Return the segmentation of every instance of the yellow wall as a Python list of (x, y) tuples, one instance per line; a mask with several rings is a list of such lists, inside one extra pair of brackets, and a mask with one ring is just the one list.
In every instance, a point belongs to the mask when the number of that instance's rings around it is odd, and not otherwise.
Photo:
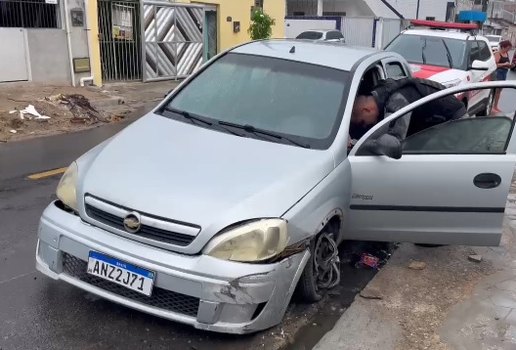
[[(250, 25), (251, 8), (254, 4), (254, 0), (199, 0), (195, 1), (183, 0), (182, 2), (202, 3), (207, 4), (217, 5), (218, 25), (218, 52), (223, 51), (227, 49), (250, 40), (247, 31)], [(264, 0), (264, 11), (273, 18), (277, 22), (273, 28), (272, 38), (283, 38), (285, 35), (285, 26), (284, 22), (285, 14), (286, 0)], [(240, 33), (233, 33), (233, 22), (227, 22), (227, 17), (231, 17), (233, 21), (240, 21)]]
[(94, 85), (98, 86), (102, 86), (101, 60), (100, 57), (100, 47), (98, 35), (98, 13), (97, 0), (89, 0), (87, 3), (86, 14), (87, 28), (89, 29), (87, 32), (91, 39), (91, 54), (90, 61), (91, 73), (93, 77), (93, 81)]
[[(218, 53), (232, 47), (250, 40), (247, 31), (250, 25), (251, 7), (254, 4), (254, 0), (179, 0), (180, 2), (191, 3), (217, 5), (218, 27)], [(87, 24), (92, 40), (92, 57), (90, 57), (92, 75), (94, 76), (94, 84), (98, 86), (102, 85), (101, 63), (100, 56), (100, 46), (98, 36), (98, 21), (97, 0), (89, 0), (87, 3)], [(286, 0), (264, 0), (264, 11), (277, 21), (273, 29), (272, 38), (283, 38), (285, 35), (285, 26), (284, 21), (286, 5)], [(240, 21), (240, 32), (236, 33), (233, 32), (233, 22), (227, 22), (227, 17), (231, 17), (233, 21)]]

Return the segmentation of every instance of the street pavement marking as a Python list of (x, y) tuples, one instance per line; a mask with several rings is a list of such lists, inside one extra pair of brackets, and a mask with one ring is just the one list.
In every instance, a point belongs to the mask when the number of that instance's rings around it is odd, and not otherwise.
[(67, 169), (67, 167), (62, 167), (64, 168), (60, 168), (47, 171), (34, 174), (28, 176), (28, 179), (33, 180), (39, 180), (58, 175), (63, 174)]

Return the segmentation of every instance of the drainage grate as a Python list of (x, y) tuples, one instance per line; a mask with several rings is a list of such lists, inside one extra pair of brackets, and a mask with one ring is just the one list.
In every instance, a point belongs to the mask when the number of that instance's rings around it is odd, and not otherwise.
[(111, 282), (87, 273), (87, 262), (64, 252), (63, 259), (63, 268), (65, 273), (82, 281), (107, 291), (136, 302), (163, 309), (183, 314), (189, 316), (196, 317), (197, 315), (200, 299), (156, 287), (154, 287), (152, 295), (148, 297)]

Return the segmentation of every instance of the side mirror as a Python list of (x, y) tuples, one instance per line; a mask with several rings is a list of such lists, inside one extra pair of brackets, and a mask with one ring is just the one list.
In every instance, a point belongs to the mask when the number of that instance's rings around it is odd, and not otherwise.
[(471, 65), (470, 69), (483, 71), (487, 71), (490, 68), (488, 63), (478, 60), (474, 60)]
[(379, 155), (384, 155), (390, 158), (396, 159), (400, 159), (402, 156), (402, 145), (399, 139), (392, 135), (388, 134), (384, 134), (375, 139), (370, 139), (365, 142), (361, 148), (368, 154)]

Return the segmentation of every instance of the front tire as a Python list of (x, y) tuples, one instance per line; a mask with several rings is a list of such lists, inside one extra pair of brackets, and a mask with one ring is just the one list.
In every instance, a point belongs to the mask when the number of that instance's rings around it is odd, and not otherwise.
[(328, 290), (339, 284), (340, 280), (340, 259), (338, 253), (338, 248), (335, 240), (336, 234), (326, 229), (319, 233), (310, 245), (311, 255), (299, 280), (296, 293), (299, 299), (304, 302), (311, 303), (320, 301), (324, 296)]

